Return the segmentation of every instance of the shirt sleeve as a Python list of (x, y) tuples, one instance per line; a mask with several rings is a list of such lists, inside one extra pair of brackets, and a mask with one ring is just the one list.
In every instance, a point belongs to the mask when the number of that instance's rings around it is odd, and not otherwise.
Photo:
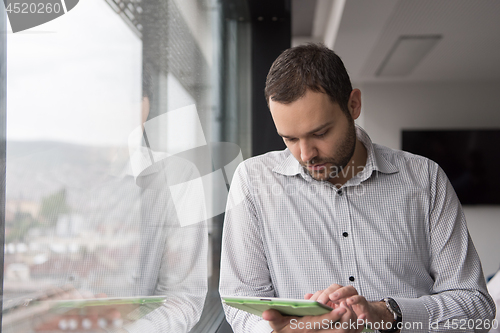
[[(219, 291), (221, 296), (241, 296), (274, 297), (275, 293), (272, 284), (263, 244), (258, 225), (259, 220), (247, 175), (245, 164), (241, 163), (236, 171), (230, 189), (226, 211), (222, 241), (220, 284)], [(232, 326), (234, 333), (271, 333), (272, 329), (268, 322), (257, 316), (223, 304), (228, 323)]]
[[(490, 294), (494, 300), (495, 304), (497, 308), (500, 303), (500, 274), (498, 271), (493, 278), (488, 282), (487, 287)], [(498, 321), (500, 320), (498, 312), (498, 310), (495, 319), (496, 321), (494, 327), (492, 324), (493, 328), (493, 329), (490, 330), (490, 333), (500, 333), (500, 329), (498, 326)]]
[(480, 261), (467, 229), (465, 218), (461, 205), (450, 182), (441, 168), (434, 164), (434, 179), (431, 179), (431, 201), (429, 215), (429, 224), (430, 260), (429, 271), (434, 281), (431, 294), (414, 299), (400, 298), (394, 298), (401, 308), (403, 320), (401, 332), (487, 332), (495, 315), (495, 306), (487, 291)]

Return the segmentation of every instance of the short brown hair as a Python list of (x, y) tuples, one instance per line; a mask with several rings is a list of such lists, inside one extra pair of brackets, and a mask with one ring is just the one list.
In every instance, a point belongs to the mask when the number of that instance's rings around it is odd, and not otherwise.
[(267, 76), (266, 82), (265, 93), (266, 100), (269, 106), (270, 97), (274, 101), (285, 104), (292, 103), (305, 95), (307, 89), (317, 92), (323, 92), (327, 94), (334, 103), (338, 103), (341, 108), (344, 112), (349, 113), (348, 106), (349, 97), (352, 90), (352, 85), (348, 74), (342, 61), (335, 52), (320, 44), (312, 44), (302, 45), (285, 50), (274, 62)]

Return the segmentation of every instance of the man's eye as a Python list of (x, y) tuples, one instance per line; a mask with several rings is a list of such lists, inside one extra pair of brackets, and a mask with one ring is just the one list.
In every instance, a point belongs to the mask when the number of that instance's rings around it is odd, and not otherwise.
[(294, 142), (298, 139), (294, 138), (285, 138), (285, 141), (288, 142)]
[(326, 131), (323, 132), (314, 134), (315, 137), (322, 137), (328, 132)]

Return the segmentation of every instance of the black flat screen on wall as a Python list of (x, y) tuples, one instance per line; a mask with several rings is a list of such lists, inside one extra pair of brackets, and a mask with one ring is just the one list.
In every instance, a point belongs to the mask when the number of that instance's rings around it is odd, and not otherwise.
[(409, 152), (427, 157), (438, 163), (447, 175), (463, 205), (500, 205), (500, 130), (402, 130), (402, 149)]

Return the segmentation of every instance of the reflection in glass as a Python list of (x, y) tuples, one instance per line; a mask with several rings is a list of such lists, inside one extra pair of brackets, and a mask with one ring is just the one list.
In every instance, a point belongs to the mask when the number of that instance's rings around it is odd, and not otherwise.
[[(139, 2), (118, 2), (130, 5), (133, 19), (115, 1), (88, 0), (79, 3), (70, 14), (33, 29), (39, 33), (9, 35), (8, 40), (7, 175), (4, 292), (2, 332), (122, 331), (135, 332), (188, 332), (198, 321), (202, 313), (211, 276), (210, 237), (212, 211), (225, 197), (215, 201), (211, 182), (198, 182), (217, 168), (223, 169), (212, 155), (207, 159), (189, 158), (189, 147), (211, 151), (209, 142), (217, 140), (212, 130), (215, 106), (212, 82), (217, 69), (213, 61), (213, 17), (217, 10), (212, 1), (150, 0)], [(184, 112), (166, 122), (159, 121), (193, 105), (195, 113)], [(223, 190), (231, 174), (221, 170)], [(236, 163), (242, 156), (237, 152), (228, 162)], [(177, 125), (174, 118), (182, 119)]]

